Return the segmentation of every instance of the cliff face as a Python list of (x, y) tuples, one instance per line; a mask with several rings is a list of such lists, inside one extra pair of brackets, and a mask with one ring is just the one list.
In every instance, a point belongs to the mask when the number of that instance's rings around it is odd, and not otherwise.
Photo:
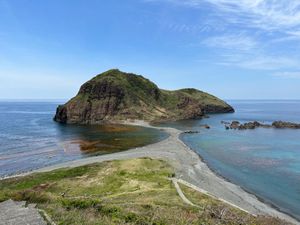
[(82, 85), (77, 95), (65, 104), (58, 106), (54, 120), (63, 123), (96, 124), (123, 120), (134, 119), (149, 121), (154, 121), (173, 120), (201, 118), (206, 113), (217, 113), (234, 112), (233, 108), (223, 101), (213, 96), (195, 89), (183, 89), (175, 91), (168, 91), (159, 89), (155, 84), (141, 76), (122, 72), (118, 70), (110, 70), (99, 75)]

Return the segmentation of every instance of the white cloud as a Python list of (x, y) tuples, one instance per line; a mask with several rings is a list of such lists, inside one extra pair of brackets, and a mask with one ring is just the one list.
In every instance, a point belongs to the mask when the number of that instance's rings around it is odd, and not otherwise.
[(274, 77), (285, 78), (300, 79), (300, 71), (294, 71), (292, 72), (278, 72), (273, 74)]
[(299, 66), (298, 60), (288, 57), (279, 57), (260, 54), (250, 54), (246, 55), (232, 54), (228, 54), (226, 55), (222, 55), (222, 61), (216, 64), (227, 66), (232, 66), (253, 70), (266, 70), (273, 71), (285, 69), (298, 68)]
[(240, 66), (246, 68), (250, 69), (267, 70), (276, 70), (284, 68), (292, 68), (298, 66), (298, 65), (297, 61), (290, 58), (284, 57), (276, 57), (264, 56), (260, 56), (260, 57), (252, 59), (250, 59), (247, 61), (240, 62)]
[[(199, 9), (199, 12), (205, 12), (205, 19), (194, 21), (199, 21), (199, 26), (205, 24), (209, 21), (209, 26), (212, 27), (216, 26), (218, 29), (210, 29), (203, 34), (206, 38), (200, 42), (202, 47), (204, 45), (212, 50), (215, 60), (215, 64), (233, 67), (237, 67), (254, 70), (266, 70), (270, 71), (287, 70), (300, 70), (299, 60), (300, 56), (295, 49), (295, 52), (287, 44), (291, 41), (296, 42), (300, 41), (300, 0), (150, 0), (169, 3), (181, 7), (190, 7), (194, 9)], [(296, 77), (295, 73), (280, 74), (285, 77)], [(192, 46), (199, 46), (199, 44), (195, 44)]]
[(236, 35), (230, 34), (228, 35), (216, 36), (208, 38), (202, 42), (204, 44), (210, 47), (222, 48), (232, 50), (248, 51), (253, 49), (257, 47), (257, 42), (252, 38), (248, 36), (242, 34)]
[(300, 0), (143, 0), (149, 2), (158, 2), (156, 1), (171, 3), (178, 5), (181, 5), (194, 8), (201, 8), (205, 7), (210, 6), (216, 9), (214, 16), (221, 18), (221, 19), (233, 24), (239, 24), (245, 27), (259, 28), (259, 29), (267, 31), (275, 31), (283, 33), (288, 31), (292, 31), (296, 27), (300, 26)]
[(295, 30), (291, 31), (287, 31), (285, 36), (278, 38), (274, 39), (273, 42), (277, 42), (292, 41), (300, 41), (300, 30)]
[(223, 18), (231, 22), (236, 23), (241, 23), (247, 26), (252, 27), (260, 28), (266, 30), (273, 30), (290, 29), (296, 26), (300, 26), (300, 1), (296, 0), (163, 0), (165, 1), (188, 6), (193, 7), (201, 7), (205, 4), (209, 4), (213, 6), (218, 9), (220, 13), (227, 14)]

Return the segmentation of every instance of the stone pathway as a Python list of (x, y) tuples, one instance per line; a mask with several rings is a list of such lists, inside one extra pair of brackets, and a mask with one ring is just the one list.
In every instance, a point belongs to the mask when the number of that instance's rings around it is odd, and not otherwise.
[(40, 214), (38, 210), (39, 209), (36, 209), (34, 204), (30, 204), (26, 207), (25, 208), (26, 202), (16, 202), (11, 200), (7, 200), (7, 201), (0, 203), (0, 225), (47, 225), (47, 223)]

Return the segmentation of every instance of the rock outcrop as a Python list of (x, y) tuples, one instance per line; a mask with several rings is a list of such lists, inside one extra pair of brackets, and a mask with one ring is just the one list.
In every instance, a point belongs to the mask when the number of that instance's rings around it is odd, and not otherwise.
[(280, 121), (276, 121), (272, 123), (272, 127), (277, 128), (287, 128), (296, 129), (300, 129), (300, 124), (288, 122)]
[(207, 93), (194, 89), (183, 89), (175, 91), (169, 91), (160, 89), (153, 83), (147, 79), (141, 76), (129, 73), (125, 73), (115, 69), (103, 73), (99, 75), (82, 85), (77, 95), (65, 104), (58, 106), (54, 120), (63, 123), (90, 124), (96, 124), (113, 122), (134, 119), (134, 120), (157, 121), (188, 119), (200, 118), (207, 113), (222, 113), (231, 112), (235, 111), (232, 107), (223, 101)]
[(274, 128), (281, 129), (285, 128), (296, 129), (300, 129), (300, 124), (288, 122), (280, 121), (275, 121), (270, 125), (271, 124), (266, 124), (255, 121), (253, 122), (249, 122), (242, 124), (238, 121), (233, 121), (230, 123), (229, 124), (223, 121), (221, 123), (225, 124), (225, 128), (228, 130), (229, 129), (234, 129), (243, 130), (261, 128)]

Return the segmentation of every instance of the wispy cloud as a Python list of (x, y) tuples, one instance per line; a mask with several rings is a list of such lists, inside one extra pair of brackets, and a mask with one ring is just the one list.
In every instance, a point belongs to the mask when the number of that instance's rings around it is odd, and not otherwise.
[(272, 74), (274, 77), (293, 79), (300, 79), (300, 71), (294, 71), (292, 72), (279, 72)]
[(226, 23), (238, 26), (242, 29), (258, 29), (262, 32), (277, 32), (284, 36), (283, 38), (298, 38), (300, 29), (300, 1), (296, 0), (143, 0), (149, 2), (163, 2), (194, 8), (199, 8), (210, 7), (211, 16), (215, 18), (217, 22)]
[(268, 70), (277, 70), (287, 68), (293, 68), (298, 66), (298, 62), (295, 60), (288, 57), (277, 57), (263, 56), (260, 56), (247, 60), (239, 62), (239, 66), (249, 69)]
[(258, 70), (273, 71), (291, 69), (295, 68), (299, 68), (299, 63), (297, 62), (299, 61), (294, 58), (282, 56), (279, 57), (277, 56), (264, 55), (263, 53), (260, 53), (256, 54), (249, 54), (245, 55), (237, 54), (226, 54), (222, 55), (222, 57), (221, 61), (216, 64), (227, 66), (231, 66), (238, 67), (251, 70)]
[(252, 38), (246, 35), (240, 34), (236, 35), (232, 34), (228, 34), (230, 35), (215, 36), (205, 39), (202, 43), (208, 46), (209, 47), (220, 48), (232, 50), (248, 51), (252, 49), (256, 48), (258, 43)]
[(243, 23), (245, 25), (258, 28), (270, 30), (276, 30), (286, 28), (292, 28), (300, 25), (300, 2), (296, 0), (164, 0), (162, 1), (170, 2), (187, 6), (192, 7), (203, 7), (204, 4), (210, 4), (219, 10), (220, 14), (221, 13), (227, 14), (224, 18), (231, 22), (239, 23)]
[[(288, 42), (296, 42), (300, 41), (300, 1), (296, 0), (147, 0), (150, 1), (158, 1), (172, 4), (181, 7), (199, 9), (199, 13), (205, 12), (206, 17), (201, 20), (197, 20), (200, 26), (209, 22), (209, 27), (218, 27), (218, 29), (198, 30), (204, 35), (199, 36), (199, 43), (192, 46), (205, 47), (212, 50), (210, 54), (214, 54), (215, 59), (214, 63), (225, 66), (236, 67), (253, 70), (266, 70), (275, 72), (280, 71), (299, 70), (300, 55), (296, 50), (291, 48)], [(298, 77), (298, 74), (294, 72), (283, 72), (276, 75), (288, 78)]]

